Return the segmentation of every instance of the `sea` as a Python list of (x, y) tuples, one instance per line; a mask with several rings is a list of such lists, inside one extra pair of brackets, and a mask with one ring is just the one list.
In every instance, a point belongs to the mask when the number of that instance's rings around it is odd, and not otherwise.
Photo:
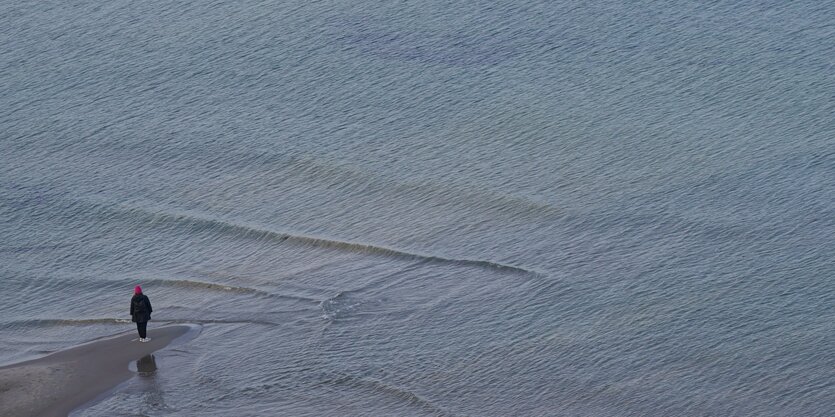
[(195, 324), (199, 333), (154, 354), (155, 372), (143, 372), (72, 416), (835, 416), (835, 4), (831, 1), (776, 1), (370, 0), (103, 1), (2, 0), (0, 15), (0, 364), (14, 363), (135, 328), (128, 313), (134, 285), (141, 285), (155, 308), (149, 329), (173, 323)]

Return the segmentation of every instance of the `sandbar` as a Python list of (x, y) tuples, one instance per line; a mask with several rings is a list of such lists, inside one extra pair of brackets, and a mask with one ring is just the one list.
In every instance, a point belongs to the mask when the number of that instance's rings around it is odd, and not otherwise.
[(31, 416), (66, 416), (73, 410), (93, 400), (131, 378), (135, 373), (128, 368), (130, 363), (163, 348), (193, 328), (187, 325), (172, 325), (148, 330), (149, 342), (143, 343), (139, 342), (135, 331), (89, 342), (78, 346), (55, 352), (40, 358), (0, 367), (0, 416)]

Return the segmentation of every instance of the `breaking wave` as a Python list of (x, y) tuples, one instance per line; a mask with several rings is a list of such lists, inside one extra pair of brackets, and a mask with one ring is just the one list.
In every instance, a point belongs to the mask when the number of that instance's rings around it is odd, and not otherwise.
[(378, 245), (347, 241), (326, 237), (285, 232), (272, 230), (265, 226), (221, 219), (190, 211), (178, 210), (162, 210), (137, 206), (129, 206), (119, 204), (101, 208), (135, 216), (134, 219), (143, 218), (150, 224), (169, 224), (181, 227), (191, 227), (202, 231), (207, 230), (243, 238), (274, 240), (280, 242), (286, 241), (304, 245), (342, 250), (357, 253), (364, 253), (404, 259), (419, 260), (441, 263), (464, 265), (520, 274), (543, 275), (542, 272), (514, 265), (488, 260), (453, 258), (407, 251), (399, 249)]

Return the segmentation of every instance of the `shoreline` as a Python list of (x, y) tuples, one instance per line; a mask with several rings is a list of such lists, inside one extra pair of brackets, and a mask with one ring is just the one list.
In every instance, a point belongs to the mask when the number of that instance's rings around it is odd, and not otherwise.
[(187, 325), (171, 325), (147, 330), (151, 341), (146, 343), (138, 342), (134, 331), (99, 339), (52, 353), (43, 357), (0, 367), (0, 415), (27, 416), (66, 416), (74, 410), (100, 397), (135, 375), (129, 368), (129, 364), (166, 347), (175, 340), (188, 333), (194, 327)]

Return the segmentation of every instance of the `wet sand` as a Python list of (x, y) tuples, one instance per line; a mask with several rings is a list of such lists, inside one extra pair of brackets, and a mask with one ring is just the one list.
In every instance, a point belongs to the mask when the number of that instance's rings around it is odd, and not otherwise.
[(187, 333), (192, 327), (185, 325), (174, 325), (147, 330), (151, 341), (146, 343), (138, 343), (136, 331), (94, 341), (50, 354), (41, 358), (0, 367), (0, 416), (66, 416), (73, 410), (97, 398), (135, 375), (128, 367), (130, 363), (165, 347), (177, 338)]

